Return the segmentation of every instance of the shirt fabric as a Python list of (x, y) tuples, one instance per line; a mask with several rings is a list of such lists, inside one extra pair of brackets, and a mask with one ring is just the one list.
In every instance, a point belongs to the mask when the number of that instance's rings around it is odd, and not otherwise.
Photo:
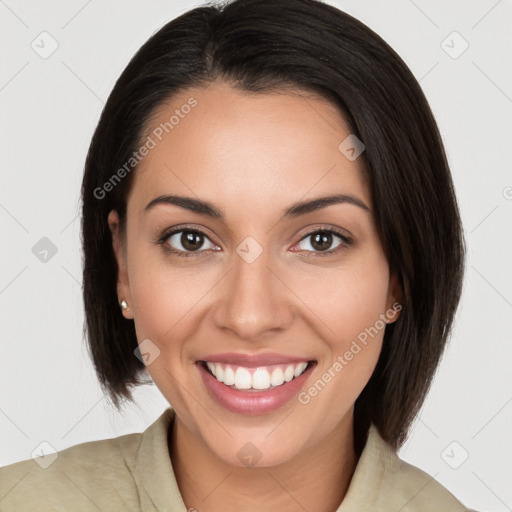
[[(129, 434), (110, 439), (82, 443), (57, 452), (57, 457), (45, 470), (32, 458), (0, 468), (0, 512), (46, 511), (109, 512), (132, 511), (187, 512), (177, 484), (168, 450), (167, 436), (175, 417), (175, 412), (170, 406), (142, 433)], [(469, 511), (452, 494), (425, 472), (401, 460), (380, 436), (373, 424), (345, 496), (336, 512), (460, 512)], [(38, 459), (43, 463), (47, 455)], [(195, 510), (190, 503), (190, 511)]]

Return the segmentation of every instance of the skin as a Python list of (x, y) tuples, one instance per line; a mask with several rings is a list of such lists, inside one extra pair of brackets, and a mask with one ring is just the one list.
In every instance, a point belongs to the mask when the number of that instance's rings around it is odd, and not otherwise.
[[(353, 405), (374, 370), (381, 350), (384, 328), (306, 405), (294, 398), (275, 412), (251, 416), (228, 411), (213, 399), (205, 387), (195, 363), (207, 354), (223, 352), (258, 353), (275, 351), (318, 361), (303, 389), (307, 390), (347, 351), (360, 332), (373, 325), (402, 295), (384, 254), (374, 224), (370, 194), (363, 180), (363, 159), (349, 161), (337, 147), (351, 133), (339, 110), (329, 102), (299, 90), (259, 95), (243, 93), (220, 81), (205, 88), (182, 91), (152, 119), (148, 134), (192, 96), (198, 104), (139, 164), (127, 202), (126, 237), (120, 233), (117, 212), (111, 211), (108, 220), (119, 267), (118, 296), (130, 305), (122, 314), (134, 320), (139, 343), (148, 338), (161, 352), (147, 367), (154, 382), (178, 414), (169, 441), (170, 455), (184, 503), (200, 512), (235, 510), (333, 511), (342, 501), (357, 463), (353, 445)], [(205, 232), (202, 246), (188, 258), (166, 253), (155, 241), (167, 229), (183, 224)], [(347, 203), (337, 204), (280, 222), (281, 213), (293, 203), (335, 193), (356, 195), (371, 211)], [(186, 195), (213, 203), (224, 213), (221, 220), (172, 205), (158, 205), (145, 212), (146, 204), (162, 194)], [(332, 255), (322, 255), (308, 235), (321, 229), (338, 228), (354, 240), (349, 246), (334, 234), (328, 249), (343, 248)], [(263, 248), (260, 257), (248, 264), (235, 250), (250, 235)], [(249, 441), (263, 454), (253, 467), (245, 467), (236, 454)], [(183, 251), (179, 235), (165, 243)]]

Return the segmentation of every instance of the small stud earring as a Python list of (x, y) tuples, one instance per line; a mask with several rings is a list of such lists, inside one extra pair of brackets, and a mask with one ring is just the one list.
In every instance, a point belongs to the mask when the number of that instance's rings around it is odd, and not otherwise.
[(126, 301), (123, 299), (120, 303), (120, 307), (124, 310), (127, 310), (128, 309), (128, 305)]

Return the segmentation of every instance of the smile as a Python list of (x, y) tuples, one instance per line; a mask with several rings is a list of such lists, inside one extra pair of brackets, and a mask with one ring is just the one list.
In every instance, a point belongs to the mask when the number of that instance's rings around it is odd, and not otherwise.
[(305, 362), (285, 364), (280, 364), (264, 366), (253, 368), (228, 364), (217, 362), (206, 362), (206, 365), (211, 374), (220, 382), (233, 389), (242, 390), (266, 390), (275, 388), (289, 382), (293, 379), (299, 377), (306, 369), (309, 363)]
[(254, 360), (243, 362), (227, 362), (199, 360), (196, 365), (203, 383), (209, 396), (219, 405), (232, 412), (250, 416), (266, 414), (276, 411), (292, 400), (305, 386), (317, 363), (316, 361), (305, 361), (283, 362), (283, 359), (277, 364), (267, 358), (268, 363), (254, 366)]

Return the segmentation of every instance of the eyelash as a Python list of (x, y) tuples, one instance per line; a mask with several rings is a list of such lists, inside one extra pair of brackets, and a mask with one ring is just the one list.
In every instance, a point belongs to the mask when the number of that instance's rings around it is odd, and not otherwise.
[[(195, 228), (188, 228), (187, 226), (183, 226), (164, 233), (155, 241), (155, 244), (162, 245), (164, 251), (169, 254), (175, 255), (179, 257), (195, 257), (207, 251), (205, 250), (191, 251), (189, 252), (178, 250), (165, 245), (165, 242), (172, 236), (178, 233), (187, 232), (197, 234), (203, 236), (212, 242), (205, 233)], [(326, 233), (333, 234), (339, 237), (343, 241), (336, 248), (328, 251), (304, 251), (315, 256), (312, 257), (322, 257), (332, 255), (348, 248), (352, 243), (352, 239), (341, 231), (334, 228), (320, 227), (306, 234), (296, 243), (299, 243), (311, 236), (320, 233)]]

